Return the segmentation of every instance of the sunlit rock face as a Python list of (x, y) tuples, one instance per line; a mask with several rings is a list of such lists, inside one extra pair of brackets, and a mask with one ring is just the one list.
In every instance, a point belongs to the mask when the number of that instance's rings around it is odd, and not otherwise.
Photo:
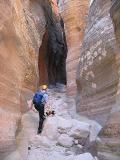
[[(99, 157), (103, 159), (110, 159), (108, 160), (120, 159), (120, 97), (120, 88), (119, 86), (120, 82), (118, 82), (116, 97), (116, 105), (112, 108), (111, 113), (109, 116), (108, 120), (105, 126), (100, 135), (100, 137), (102, 141), (99, 144), (98, 142)], [(118, 46), (120, 47), (120, 12), (120, 1), (116, 0), (114, 0), (112, 4), (112, 6), (110, 10), (110, 14), (113, 22), (116, 39)], [(120, 56), (119, 51), (116, 55), (116, 62), (118, 74), (119, 77), (120, 69)], [(104, 153), (106, 152), (107, 154)]]
[(105, 124), (107, 119), (111, 112), (112, 108), (116, 109), (116, 97), (118, 86), (118, 81), (119, 77), (118, 74), (118, 70), (116, 58), (116, 54), (119, 54), (119, 51), (117, 47), (115, 33), (114, 35), (114, 30), (112, 22), (110, 15), (111, 1), (109, 0), (95, 0), (92, 4), (90, 10), (88, 20), (87, 28), (86, 28), (84, 40), (81, 52), (79, 65), (77, 73), (77, 83), (78, 87), (77, 104), (77, 111), (84, 115), (86, 115), (97, 120), (98, 121), (103, 125)]
[(45, 21), (44, 14), (39, 1), (17, 0), (14, 1), (10, 0), (5, 0), (0, 2), (0, 60), (0, 156), (2, 160), (2, 153), (13, 149), (13, 145), (15, 148), (15, 142), (16, 132), (20, 116), (20, 112), (25, 112), (27, 104), (27, 99), (32, 95), (32, 91), (36, 88), (37, 84), (38, 74), (37, 63), (39, 48), (41, 44), (43, 33), (44, 35)]
[(59, 0), (59, 5), (61, 15), (62, 13), (63, 20), (64, 18), (66, 36), (68, 48), (67, 65), (67, 93), (70, 95), (75, 95), (76, 91), (76, 72), (79, 60), (80, 53), (80, 49), (82, 44), (84, 34), (84, 30), (86, 25), (87, 18), (87, 14), (89, 9), (89, 1), (87, 0), (82, 1), (78, 0)]
[(119, 98), (120, 94), (119, 89), (119, 79), (120, 57), (120, 50), (118, 46), (120, 43), (119, 39), (120, 35), (120, 18), (119, 20), (120, 14), (120, 2), (116, 0), (111, 1), (109, 0), (96, 0), (92, 2), (89, 14), (87, 26), (83, 43), (77, 75), (78, 94), (77, 97), (77, 111), (81, 114), (86, 115), (96, 120), (101, 123), (104, 127), (99, 136), (101, 140), (97, 142), (98, 156), (100, 160), (115, 160), (120, 159), (120, 117), (120, 102)]
[[(57, 2), (54, 0), (50, 3), (48, 0), (42, 1), (44, 0), (16, 0), (14, 1), (10, 0), (6, 0), (0, 3), (0, 53), (0, 115), (0, 138), (0, 155), (1, 159), (8, 153), (16, 148), (16, 137), (19, 131), (18, 129), (19, 127), (21, 115), (27, 110), (27, 100), (33, 97), (33, 92), (37, 89), (39, 85), (44, 83), (48, 83), (49, 79), (52, 79), (52, 75), (53, 74), (49, 75), (49, 71), (53, 73), (54, 66), (50, 58), (50, 62), (52, 65), (52, 69), (48, 67), (45, 60), (46, 56), (56, 59), (55, 55), (49, 55), (45, 53), (48, 52), (48, 43), (53, 45), (49, 46), (54, 50), (57, 45), (57, 52), (59, 51), (62, 55), (62, 59), (61, 57), (57, 59), (60, 63), (58, 68), (58, 65), (56, 73), (53, 78), (55, 79), (57, 76), (57, 82), (61, 83), (66, 84), (66, 65), (67, 47), (65, 42), (64, 44), (64, 28), (61, 32), (62, 24), (60, 27), (60, 18), (58, 10)], [(47, 24), (53, 22), (54, 27), (49, 24)], [(55, 45), (54, 42), (54, 37), (55, 38)], [(55, 36), (52, 37), (53, 33)]]
[[(120, 82), (118, 82), (116, 97), (116, 106), (112, 108), (111, 115), (110, 115), (106, 125), (104, 129), (103, 134), (107, 136), (108, 137), (115, 137), (119, 138), (120, 136), (120, 97), (119, 99), (120, 95)], [(110, 10), (110, 14), (112, 19), (115, 33), (117, 44), (120, 48), (120, 17), (119, 19), (120, 15), (120, 1), (116, 0), (113, 0), (112, 2), (112, 6)], [(120, 75), (120, 56), (119, 51), (117, 55), (116, 53), (116, 62), (118, 74), (119, 77)], [(120, 142), (119, 143), (120, 145)]]

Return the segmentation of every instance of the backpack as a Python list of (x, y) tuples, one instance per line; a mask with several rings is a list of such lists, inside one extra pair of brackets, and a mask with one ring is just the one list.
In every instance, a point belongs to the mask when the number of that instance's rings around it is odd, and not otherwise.
[(36, 92), (33, 98), (33, 104), (35, 105), (39, 105), (43, 104), (43, 97), (44, 93), (38, 92)]

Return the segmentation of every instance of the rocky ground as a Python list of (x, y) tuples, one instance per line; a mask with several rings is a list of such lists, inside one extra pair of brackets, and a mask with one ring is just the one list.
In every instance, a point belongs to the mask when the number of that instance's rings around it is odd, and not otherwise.
[(5, 160), (13, 160), (11, 159), (18, 160), (72, 160), (98, 160), (97, 156), (96, 145), (96, 139), (98, 140), (97, 136), (100, 130), (101, 130), (101, 126), (97, 123), (84, 117), (81, 117), (76, 114), (75, 108), (75, 104), (74, 99), (71, 99), (67, 97), (65, 93), (59, 93), (52, 91), (50, 92), (49, 93), (50, 97), (50, 101), (51, 101), (56, 113), (55, 116), (50, 116), (46, 118), (44, 125), (43, 132), (39, 135), (37, 135), (38, 119), (38, 113), (32, 110), (25, 114), (22, 118), (22, 120), (20, 130), (21, 130), (17, 137), (18, 145), (18, 147), (15, 152), (14, 152), (8, 156)]

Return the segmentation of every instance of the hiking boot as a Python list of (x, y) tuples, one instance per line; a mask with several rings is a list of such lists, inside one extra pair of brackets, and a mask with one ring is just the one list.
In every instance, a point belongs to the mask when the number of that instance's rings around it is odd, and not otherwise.
[(44, 115), (43, 117), (45, 121), (46, 117), (46, 116)]
[(43, 129), (38, 129), (37, 134), (41, 134), (42, 130)]

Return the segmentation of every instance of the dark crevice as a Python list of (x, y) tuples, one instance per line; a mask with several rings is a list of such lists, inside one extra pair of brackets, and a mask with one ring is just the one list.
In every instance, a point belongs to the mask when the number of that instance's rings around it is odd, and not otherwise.
[(38, 65), (40, 78), (39, 79), (39, 84), (48, 84), (48, 74), (46, 62), (46, 57), (47, 49), (48, 37), (48, 33), (46, 29), (44, 36), (43, 37), (43, 38), (41, 46), (39, 50)]
[(50, 85), (55, 85), (58, 83), (66, 85), (67, 84), (66, 71), (66, 66), (67, 50), (67, 46), (64, 28), (64, 24), (63, 20), (60, 15), (58, 16), (55, 15), (52, 10), (51, 4), (47, 2), (44, 2), (43, 8), (46, 20), (46, 32), (43, 38), (43, 40), (42, 44), (40, 48), (39, 61), (40, 80), (40, 84), (44, 83), (48, 83)]

